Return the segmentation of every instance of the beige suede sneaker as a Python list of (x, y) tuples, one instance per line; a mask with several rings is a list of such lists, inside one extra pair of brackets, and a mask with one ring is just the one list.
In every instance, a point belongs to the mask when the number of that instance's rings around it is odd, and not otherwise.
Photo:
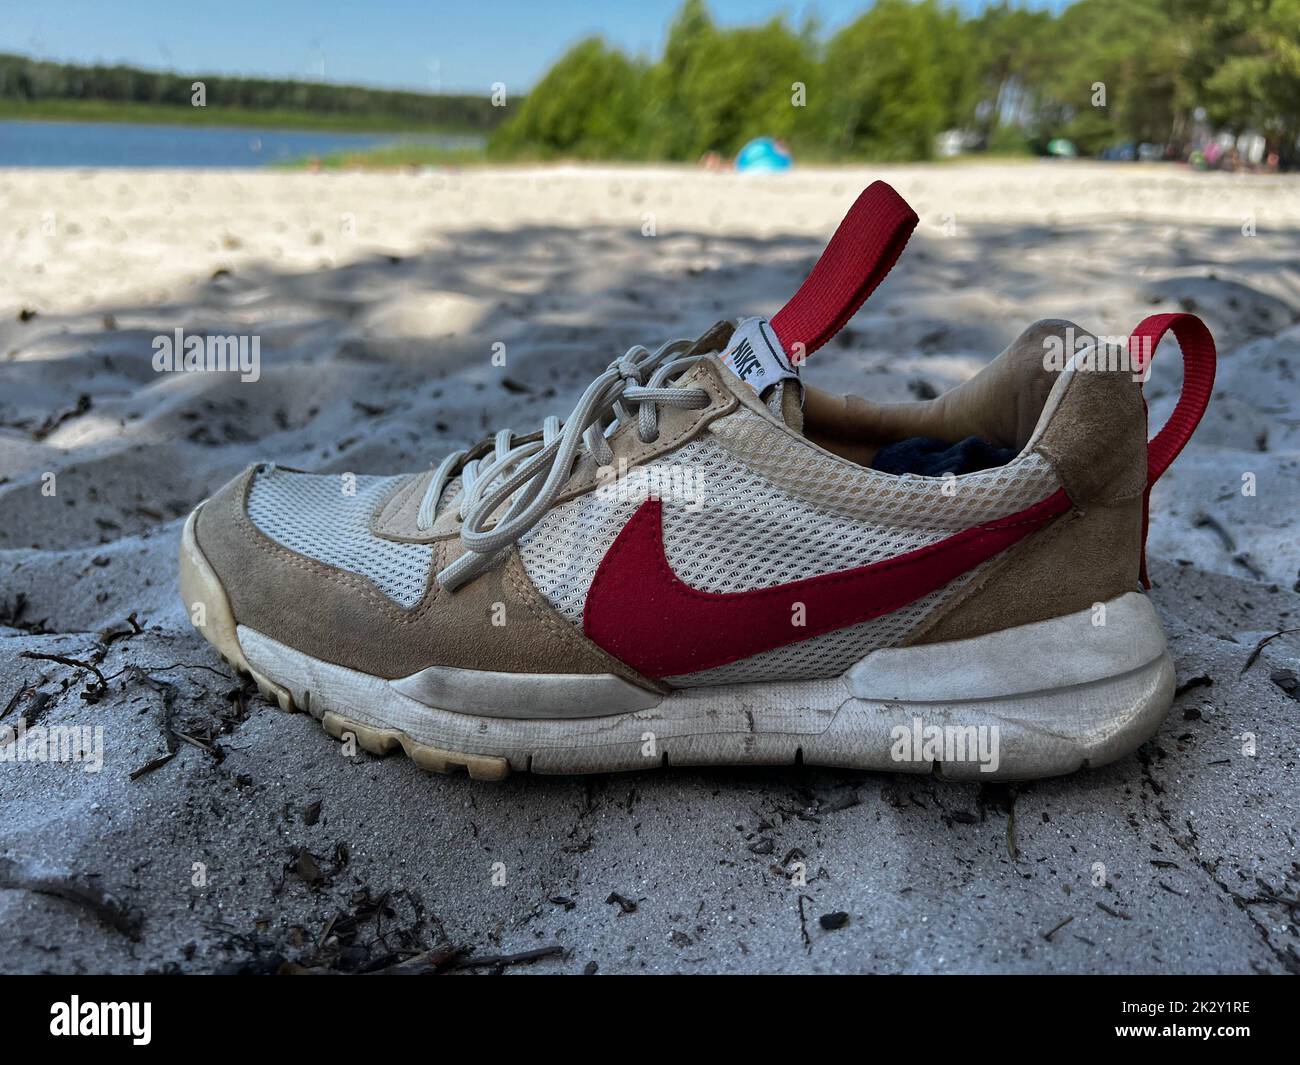
[[(803, 361), (844, 325), (894, 264), (917, 218), (890, 186), (877, 182), (862, 194), (798, 294), (774, 317), (718, 323), (700, 338), (631, 349), (590, 384), (569, 416), (524, 437), (505, 431), (418, 474), (350, 478), (255, 465), (198, 507), (184, 527), (179, 584), (186, 607), (207, 640), (286, 708), (301, 708), (372, 753), (401, 747), (424, 768), (498, 779), (512, 769), (565, 774), (683, 764), (817, 764), (995, 779), (1049, 776), (1121, 758), (1155, 733), (1172, 700), (1175, 674), (1158, 617), (1142, 590), (1148, 491), (1190, 436), (1210, 399), (1214, 344), (1200, 320), (1186, 313), (1147, 318), (1122, 347), (1088, 341), (1070, 322), (1037, 322), (971, 380), (932, 401), (890, 404), (820, 392), (801, 381)], [(1169, 425), (1148, 445), (1141, 383), (1160, 337), (1172, 330), (1185, 355), (1184, 391)]]

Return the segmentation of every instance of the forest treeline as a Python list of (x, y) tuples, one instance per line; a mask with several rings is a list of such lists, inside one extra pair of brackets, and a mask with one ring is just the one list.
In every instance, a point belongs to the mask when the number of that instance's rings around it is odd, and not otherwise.
[(878, 0), (844, 28), (825, 36), (814, 21), (793, 27), (781, 18), (753, 27), (725, 28), (715, 24), (703, 0), (686, 0), (670, 27), (663, 55), (654, 60), (629, 56), (594, 37), (580, 42), (559, 60), (492, 136), (488, 149), (498, 157), (695, 160), (710, 151), (729, 156), (756, 134), (782, 138), (805, 158), (895, 160), (930, 159), (940, 132), (961, 130), (967, 145), (994, 152), (1042, 152), (1053, 138), (1066, 138), (1087, 155), (1124, 143), (1153, 145), (1160, 154), (1183, 157), (1206, 132), (1259, 132), (1285, 165), (1295, 165), (1300, 125), (1300, 0), (1079, 0), (1055, 14), (1000, 3), (969, 16), (936, 0)]
[(1156, 154), (1184, 157), (1211, 133), (1260, 133), (1284, 166), (1300, 166), (1300, 0), (1079, 0), (1057, 13), (999, 3), (972, 14), (939, 0), (874, 0), (857, 18), (830, 34), (810, 20), (795, 27), (780, 19), (734, 29), (715, 24), (704, 0), (686, 0), (671, 24), (663, 52), (657, 59), (628, 55), (595, 37), (581, 41), (563, 55), (530, 92), (496, 108), (486, 95), (438, 95), (291, 80), (177, 74), (120, 66), (62, 64), (0, 53), (0, 112), (74, 118), (81, 108), (137, 121), (156, 106), (181, 120), (203, 120), (191, 103), (193, 82), (204, 81), (208, 108), (224, 115), (292, 119), (294, 115), (359, 127), (458, 130), (491, 134), (487, 148), (493, 157), (695, 161), (710, 151), (728, 157), (754, 135), (778, 136), (807, 160), (923, 160), (934, 156), (939, 134), (958, 130), (963, 146), (995, 153), (1043, 152), (1054, 139), (1068, 140), (1086, 155), (1121, 145), (1151, 145)]
[(194, 82), (203, 81), (207, 107), (254, 112), (298, 112), (310, 115), (352, 119), (364, 124), (438, 128), (485, 132), (500, 122), (504, 109), (493, 107), (487, 95), (439, 95), (312, 82), (151, 71), (127, 66), (81, 65), (49, 62), (11, 54), (0, 54), (0, 102), (27, 106), (39, 115), (41, 105), (73, 101), (138, 105), (169, 105), (190, 108)]

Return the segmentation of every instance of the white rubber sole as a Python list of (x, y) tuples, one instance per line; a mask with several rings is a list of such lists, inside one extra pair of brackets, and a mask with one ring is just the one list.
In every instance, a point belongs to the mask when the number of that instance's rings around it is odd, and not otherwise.
[(192, 516), (182, 536), (180, 581), (183, 600), (198, 628), (234, 667), (247, 673), (285, 709), (310, 711), (330, 734), (377, 754), (401, 748), (421, 767), (443, 773), (463, 766), (475, 779), (501, 779), (511, 770), (559, 774), (639, 769), (668, 765), (725, 765), (804, 764), (905, 772), (939, 772), (948, 777), (988, 780), (1027, 779), (1064, 774), (1124, 757), (1155, 733), (1173, 700), (1174, 670), (1157, 616), (1145, 596), (1131, 592), (1092, 610), (961, 641), (872, 652), (840, 678), (677, 690), (638, 710), (540, 718), (535, 707), (555, 702), (544, 675), (520, 676), (518, 717), (505, 705), (488, 714), (429, 705), (406, 693), (428, 690), (404, 677), (393, 682), (310, 657), (235, 621), (224, 590), (194, 541)]

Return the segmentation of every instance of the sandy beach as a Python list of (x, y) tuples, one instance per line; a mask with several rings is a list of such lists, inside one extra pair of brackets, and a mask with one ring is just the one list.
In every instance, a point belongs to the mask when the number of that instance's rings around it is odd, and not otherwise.
[[(561, 948), (509, 971), (1300, 972), (1299, 867), (1300, 634), (1300, 593), (1300, 176), (1198, 174), (1173, 166), (1041, 162), (810, 170), (759, 178), (654, 168), (556, 168), (422, 173), (0, 170), (0, 722), (102, 729), (102, 765), (0, 763), (0, 970), (20, 972), (362, 970), (449, 945), (471, 958)], [(890, 181), (922, 218), (901, 264), (846, 330), (808, 364), (812, 384), (887, 400), (929, 395), (966, 379), (1037, 318), (1067, 318), (1095, 334), (1122, 335), (1156, 310), (1195, 310), (1214, 331), (1220, 358), (1214, 399), (1198, 435), (1152, 494), (1151, 578), (1178, 670), (1179, 694), (1162, 731), (1133, 758), (1070, 778), (1008, 787), (828, 770), (690, 770), (570, 779), (517, 776), (497, 785), (423, 774), (405, 759), (347, 758), (307, 715), (285, 715), (237, 678), (190, 626), (176, 594), (175, 559), (183, 516), (252, 460), (359, 475), (416, 469), (503, 426), (532, 431), (547, 414), (565, 415), (589, 378), (633, 344), (700, 334), (719, 318), (774, 312), (797, 287), (850, 202), (874, 178)], [(177, 331), (259, 337), (256, 381), (231, 373), (157, 373), (154, 340)], [(1153, 427), (1172, 410), (1182, 373), (1171, 337), (1146, 388)], [(782, 866), (795, 850), (806, 856), (809, 884), (794, 886)], [(842, 911), (848, 925), (827, 931), (817, 918)]]

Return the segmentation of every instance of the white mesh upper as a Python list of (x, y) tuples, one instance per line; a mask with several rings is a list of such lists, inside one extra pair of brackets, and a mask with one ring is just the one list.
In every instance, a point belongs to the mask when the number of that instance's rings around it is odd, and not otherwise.
[[(663, 533), (666, 556), (675, 573), (690, 586), (713, 592), (748, 591), (872, 563), (933, 543), (963, 529), (1025, 509), (1061, 486), (1049, 464), (1037, 455), (1022, 456), (1009, 465), (952, 479), (890, 476), (821, 453), (745, 410), (714, 423), (709, 433), (670, 454), (655, 466), (685, 465), (701, 480), (703, 506), (693, 510), (680, 499), (663, 498)], [(640, 498), (621, 499), (592, 492), (554, 508), (518, 542), (525, 569), (542, 594), (575, 625), (581, 625), (585, 597), (600, 561), (641, 502)], [(840, 674), (870, 649), (897, 644), (977, 574), (975, 570), (913, 604), (887, 616), (673, 681), (692, 685), (822, 677)]]
[[(662, 496), (664, 550), (674, 572), (690, 586), (712, 592), (735, 592), (763, 588), (873, 563), (931, 544), (960, 530), (1017, 512), (1050, 495), (1061, 485), (1050, 465), (1037, 454), (1022, 455), (1006, 466), (953, 478), (894, 477), (828, 455), (746, 409), (712, 423), (709, 431), (653, 464), (655, 469), (686, 468), (698, 492), (688, 497)], [(269, 467), (257, 474), (249, 498), (250, 519), (268, 536), (295, 552), (367, 578), (399, 606), (411, 607), (421, 599), (430, 578), (431, 546), (391, 542), (370, 533), (369, 520), (403, 477), (356, 476), (354, 494), (346, 494), (341, 475), (306, 475)], [(594, 491), (553, 508), (517, 542), (524, 568), (538, 589), (569, 622), (581, 627), (586, 595), (602, 558), (644, 499)], [(819, 678), (841, 674), (871, 649), (898, 644), (981, 572), (978, 568), (912, 604), (886, 616), (691, 675), (667, 678), (672, 683), (695, 685)], [(455, 504), (460, 486), (454, 482), (443, 496), (443, 507)]]
[(251, 489), (248, 506), (250, 519), (264, 534), (293, 551), (326, 564), (367, 578), (392, 600), (408, 609), (422, 598), (429, 576), (433, 548), (427, 545), (398, 543), (374, 536), (369, 529), (369, 519), (402, 477), (355, 476), (355, 494), (347, 494), (343, 475), (317, 475), (298, 473), (270, 467), (257, 472)]
[(863, 518), (894, 526), (954, 532), (1013, 513), (1041, 499), (1061, 486), (1050, 464), (1037, 453), (1022, 454), (1006, 465), (951, 478), (885, 474), (823, 452), (745, 409), (711, 424), (709, 429), (731, 454), (764, 480), (803, 499), (849, 517)]

